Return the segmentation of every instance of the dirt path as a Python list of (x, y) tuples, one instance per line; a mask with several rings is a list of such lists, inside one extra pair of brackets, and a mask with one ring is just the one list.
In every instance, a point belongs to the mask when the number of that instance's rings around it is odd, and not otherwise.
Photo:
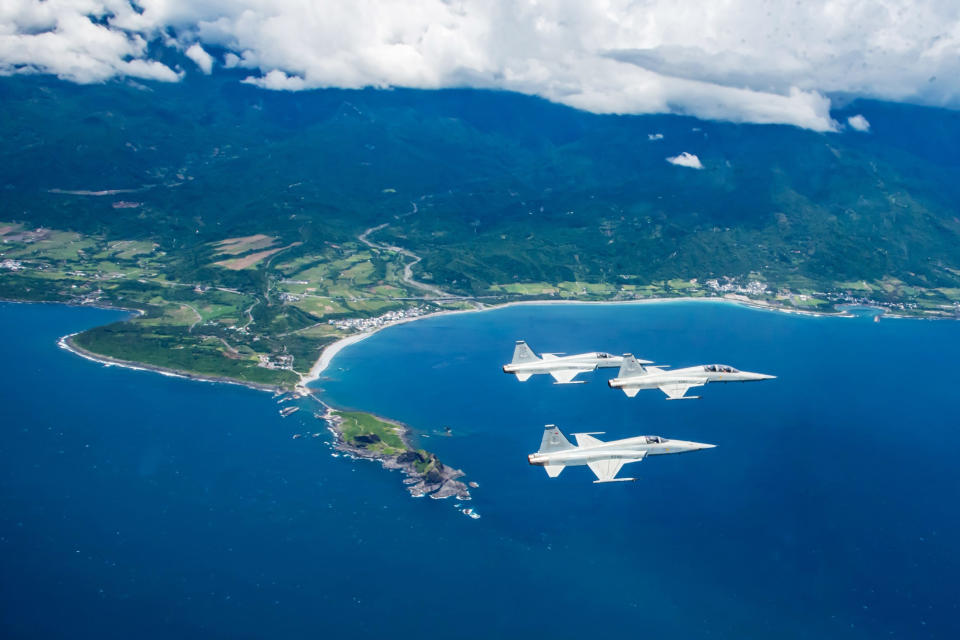
[(248, 327), (249, 325), (255, 323), (252, 315), (252, 310), (256, 305), (260, 303), (259, 297), (243, 312), (247, 317), (248, 321), (244, 328)]
[(197, 309), (193, 306), (185, 303), (181, 303), (181, 305), (190, 309), (195, 315), (196, 319), (193, 323), (189, 328), (188, 333), (192, 333), (196, 325), (202, 321), (202, 316)]

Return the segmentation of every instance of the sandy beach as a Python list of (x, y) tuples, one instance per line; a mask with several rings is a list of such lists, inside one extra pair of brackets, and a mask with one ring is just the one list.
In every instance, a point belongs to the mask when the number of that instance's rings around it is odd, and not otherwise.
[(342, 349), (366, 339), (378, 332), (391, 327), (415, 321), (444, 315), (487, 312), (523, 305), (539, 306), (546, 305), (627, 305), (690, 302), (721, 303), (734, 304), (762, 310), (816, 317), (854, 317), (849, 312), (829, 313), (784, 308), (761, 301), (723, 297), (672, 297), (670, 298), (653, 298), (634, 300), (591, 301), (573, 300), (530, 300), (509, 302), (475, 309), (446, 310), (391, 322), (373, 330), (351, 335), (334, 342), (323, 349), (319, 358), (307, 375), (302, 377), (298, 386), (305, 387), (319, 379), (335, 357)]

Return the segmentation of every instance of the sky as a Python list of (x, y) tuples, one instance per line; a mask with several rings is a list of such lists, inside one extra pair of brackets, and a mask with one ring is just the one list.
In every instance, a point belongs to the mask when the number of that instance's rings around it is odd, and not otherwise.
[[(142, 0), (4, 0), (0, 5), (0, 74), (47, 73), (78, 83), (97, 83), (124, 77), (176, 82), (188, 74), (208, 74), (221, 67), (248, 70), (246, 81), (265, 89), (294, 91), (315, 88), (405, 87), (428, 89), (470, 87), (516, 91), (596, 113), (674, 113), (735, 122), (788, 124), (818, 131), (869, 130), (867, 121), (836, 122), (829, 112), (838, 95), (960, 108), (960, 3), (955, 0), (805, 0), (790, 4), (774, 0), (639, 0)], [(182, 52), (182, 64), (166, 64), (157, 58), (166, 48)]]

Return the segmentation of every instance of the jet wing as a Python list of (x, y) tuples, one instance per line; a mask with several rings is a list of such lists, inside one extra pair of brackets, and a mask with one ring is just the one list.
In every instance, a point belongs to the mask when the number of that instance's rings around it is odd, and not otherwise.
[(559, 384), (566, 384), (571, 383), (576, 375), (582, 371), (581, 369), (559, 369), (557, 370), (552, 370), (549, 372)]
[(587, 433), (576, 433), (572, 435), (575, 437), (578, 447), (588, 446), (592, 446), (602, 444), (604, 443), (592, 435)]
[(636, 458), (632, 458), (628, 460), (620, 458), (614, 458), (589, 462), (588, 465), (597, 477), (597, 482), (609, 482), (614, 481), (616, 475), (625, 462), (633, 462), (642, 460), (646, 456), (645, 452), (638, 452)]
[(680, 399), (684, 398), (687, 391), (692, 387), (703, 386), (704, 382), (696, 383), (686, 382), (684, 383), (678, 383), (666, 384), (659, 387), (668, 397), (670, 399)]

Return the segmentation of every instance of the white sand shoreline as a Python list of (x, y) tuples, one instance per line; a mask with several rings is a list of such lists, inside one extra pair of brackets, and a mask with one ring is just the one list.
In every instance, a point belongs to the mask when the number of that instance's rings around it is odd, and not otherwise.
[(705, 302), (734, 304), (755, 309), (815, 317), (855, 317), (848, 312), (828, 313), (794, 309), (787, 309), (771, 305), (762, 301), (734, 299), (722, 297), (672, 297), (670, 298), (650, 298), (634, 300), (585, 301), (581, 300), (526, 300), (486, 306), (474, 309), (447, 310), (399, 320), (385, 324), (373, 330), (351, 335), (336, 341), (324, 348), (319, 358), (307, 375), (302, 377), (298, 386), (305, 387), (320, 378), (322, 374), (330, 365), (337, 354), (345, 348), (362, 341), (378, 332), (391, 327), (415, 321), (444, 315), (493, 311), (521, 305), (537, 306), (546, 305), (622, 305), (655, 304), (685, 302)]

